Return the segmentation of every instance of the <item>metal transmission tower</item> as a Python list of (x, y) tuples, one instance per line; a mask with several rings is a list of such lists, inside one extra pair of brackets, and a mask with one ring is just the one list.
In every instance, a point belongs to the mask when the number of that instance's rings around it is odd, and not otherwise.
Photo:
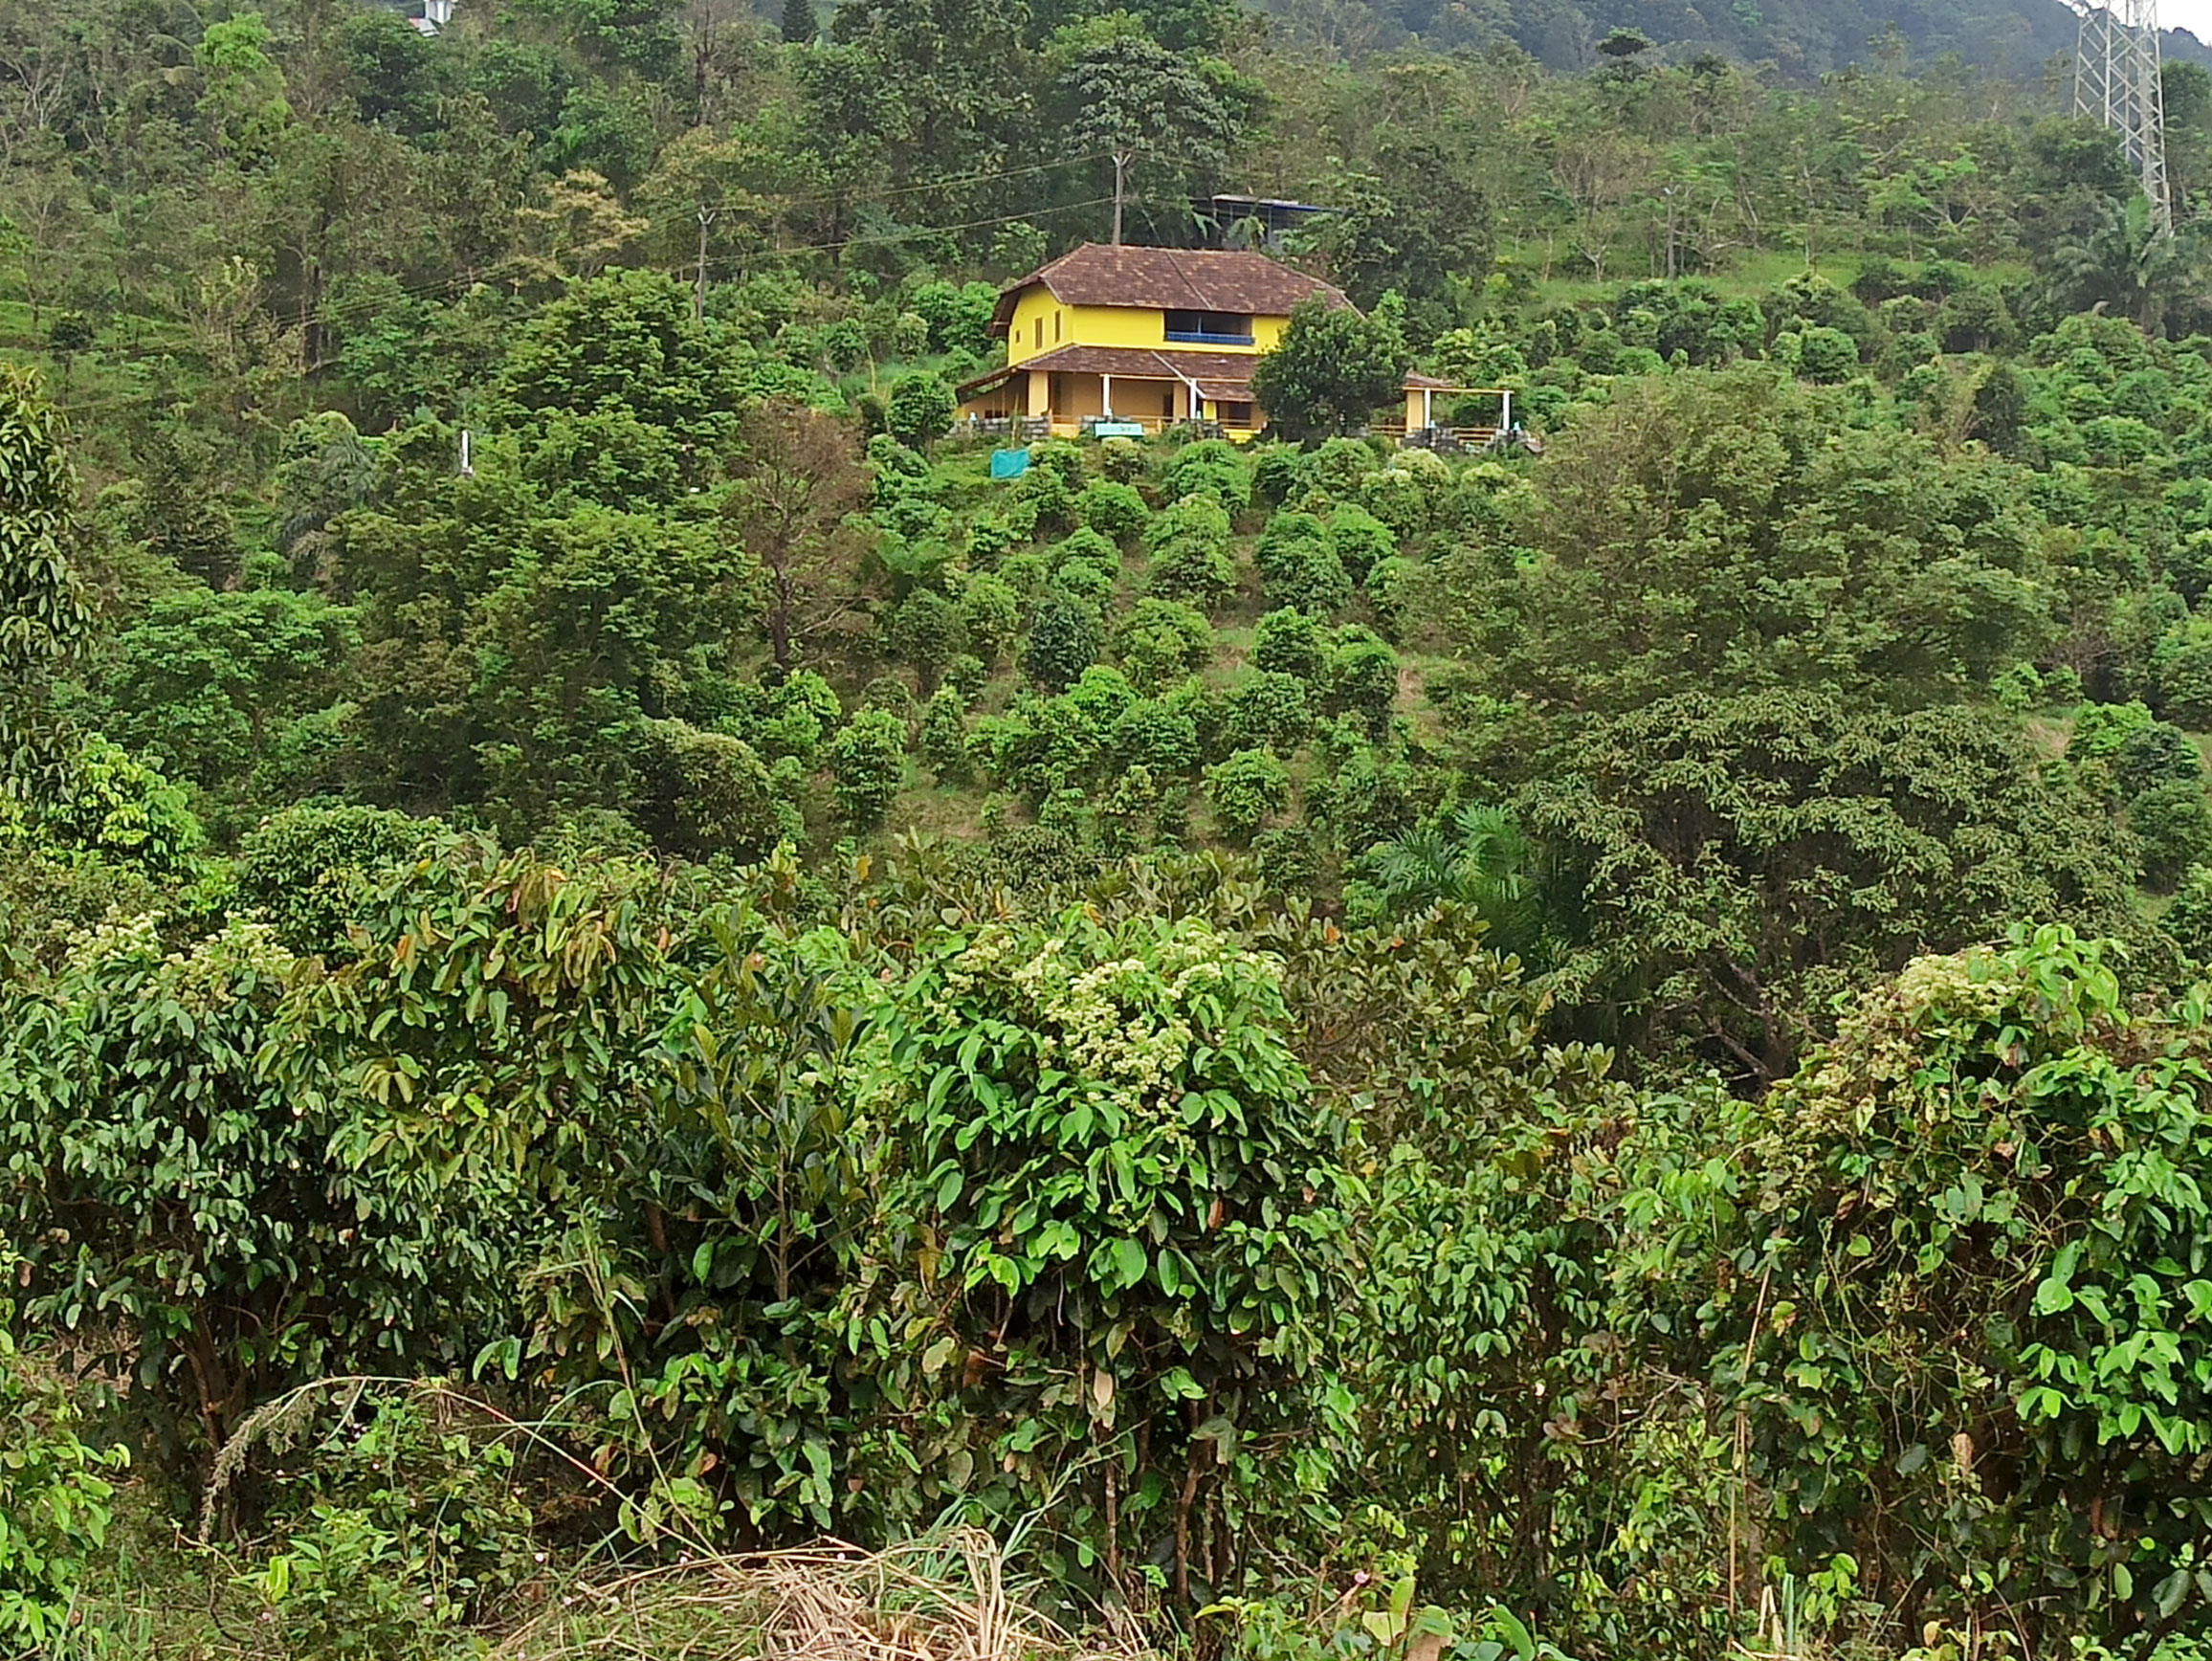
[(2172, 209), (2164, 155), (2160, 56), (2156, 0), (2081, 0), (2075, 79), (2076, 113), (2098, 121), (2119, 136), (2150, 206), (2154, 233), (2162, 235), (2172, 233)]

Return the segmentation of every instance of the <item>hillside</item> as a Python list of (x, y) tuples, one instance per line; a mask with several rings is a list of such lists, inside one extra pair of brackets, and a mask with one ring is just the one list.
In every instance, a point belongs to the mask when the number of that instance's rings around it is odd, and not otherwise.
[[(1308, 7), (1263, 30), (1228, 0), (721, 4), (467, 0), (434, 34), (389, 8), (277, 0), (262, 11), (57, 0), (0, 12), (0, 1646), (8, 1661), (567, 1661), (627, 1655), (903, 1661), (2202, 1661), (2212, 1603), (2212, 73), (2167, 65), (2175, 232), (2157, 232), (2112, 137), (1999, 58), (2008, 26), (1928, 12), (1899, 22), (1913, 50), (1860, 55), (1874, 15), (1737, 10), (1708, 55), (1695, 14), (1553, 17), (1532, 58), (1440, 10)], [(1214, 193), (1330, 206), (1287, 230), (1190, 212)]]
[[(1555, 71), (1586, 70), (1598, 62), (1597, 47), (1613, 30), (1633, 30), (1652, 41), (1670, 61), (1684, 62), (1710, 51), (1741, 62), (1770, 65), (1782, 76), (1802, 81), (1876, 60), (1892, 36), (1903, 51), (1923, 63), (1949, 54), (2000, 74), (2027, 78), (2042, 77), (2055, 58), (2066, 73), (2076, 43), (2076, 13), (2059, 0), (2009, 0), (1996, 6), (1857, 3), (1853, 0), (1738, 0), (1726, 7), (1662, 0), (1519, 0), (1470, 3), (1466, 0), (1265, 0), (1264, 8), (1290, 34), (1348, 52), (1392, 52), (1414, 46), (1435, 52), (1481, 51), (1499, 40), (1509, 41)], [(2187, 30), (2168, 28), (2161, 48), (2168, 59), (2212, 63), (2212, 54)]]

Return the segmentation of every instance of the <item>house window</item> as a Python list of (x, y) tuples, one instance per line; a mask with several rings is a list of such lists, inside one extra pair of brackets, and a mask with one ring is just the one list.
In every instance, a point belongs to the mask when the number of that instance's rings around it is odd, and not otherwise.
[(1061, 341), (1064, 313), (1056, 311), (1053, 320), (1053, 337), (1056, 343)]
[(1168, 341), (1194, 343), (1249, 345), (1254, 343), (1250, 315), (1169, 309), (1165, 314), (1165, 337)]
[(1034, 346), (1038, 349), (1042, 349), (1044, 327), (1043, 318), (1039, 317), (1034, 322)]
[(1161, 413), (1163, 420), (1172, 420), (1175, 413), (1175, 392), (1172, 385), (1163, 385), (1161, 391)]
[(1249, 401), (1237, 402), (1223, 402), (1217, 405), (1219, 419), (1225, 427), (1239, 430), (1250, 430), (1253, 424), (1253, 404)]

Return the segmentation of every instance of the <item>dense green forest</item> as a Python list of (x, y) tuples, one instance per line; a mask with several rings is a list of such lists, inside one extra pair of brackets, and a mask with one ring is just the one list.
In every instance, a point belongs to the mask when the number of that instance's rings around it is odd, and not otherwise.
[[(2051, 13), (1737, 2), (1724, 17), (1649, 8), (931, 0), (756, 11), (709, 0), (461, 0), (443, 31), (353, 1), (54, 0), (0, 19), (0, 1656), (401, 1661), (606, 1655), (1135, 1656), (2197, 1661), (2212, 1628), (2212, 73), (2178, 55), (2164, 72), (2177, 229), (2159, 233), (2111, 135), (2072, 118)], [(1360, 308), (1301, 312), (1261, 371), (1273, 432), (1042, 441), (1006, 480), (951, 389), (999, 364), (998, 287), (1109, 227), (1118, 164), (1133, 241), (1245, 246), (1263, 231), (1193, 202), (1274, 196), (1328, 206), (1278, 251)], [(1513, 392), (1539, 445), (1448, 454), (1366, 432), (1409, 369)]]

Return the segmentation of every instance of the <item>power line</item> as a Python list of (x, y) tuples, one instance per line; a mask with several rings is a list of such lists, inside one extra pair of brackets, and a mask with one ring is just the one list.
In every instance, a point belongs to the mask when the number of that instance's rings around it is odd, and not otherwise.
[[(905, 228), (896, 232), (857, 235), (834, 241), (800, 245), (718, 257), (707, 262), (710, 273), (763, 259), (868, 246), (887, 246), (922, 237), (1017, 222), (1056, 213), (1073, 212), (1101, 207), (1113, 201), (1111, 196), (1099, 196), (1073, 203), (936, 226)], [(66, 416), (93, 414), (162, 402), (181, 396), (176, 392), (150, 392), (89, 403), (54, 406), (57, 412)], [(290, 325), (302, 327), (310, 321), (329, 322), (340, 319), (320, 307), (281, 319)], [(211, 378), (200, 384), (199, 392), (238, 385), (250, 377), (244, 373)], [(418, 291), (402, 290), (414, 298), (422, 298), (439, 284)], [(124, 359), (128, 364), (148, 362), (152, 353)], [(477, 286), (473, 278), (465, 286)]]
[[(1112, 198), (1098, 197), (1073, 204), (1053, 205), (944, 226), (905, 228), (896, 233), (855, 236), (811, 244), (801, 244), (719, 256), (707, 261), (708, 271), (719, 274), (754, 261), (863, 246), (882, 245), (1101, 206)], [(860, 206), (866, 207), (883, 199), (976, 183), (1015, 179), (1106, 159), (1105, 151), (1006, 168), (992, 168), (873, 191)], [(452, 297), (481, 285), (481, 277), (457, 276), (398, 285), (386, 296), (418, 299)], [(349, 310), (324, 299), (310, 307), (268, 314), (278, 328), (305, 328), (311, 323), (342, 322)], [(63, 412), (89, 412), (156, 401), (163, 395), (152, 393), (94, 404), (55, 407)], [(785, 207), (815, 206), (846, 200), (843, 191), (773, 198)], [(121, 359), (125, 363), (145, 363), (155, 354), (138, 353)]]

